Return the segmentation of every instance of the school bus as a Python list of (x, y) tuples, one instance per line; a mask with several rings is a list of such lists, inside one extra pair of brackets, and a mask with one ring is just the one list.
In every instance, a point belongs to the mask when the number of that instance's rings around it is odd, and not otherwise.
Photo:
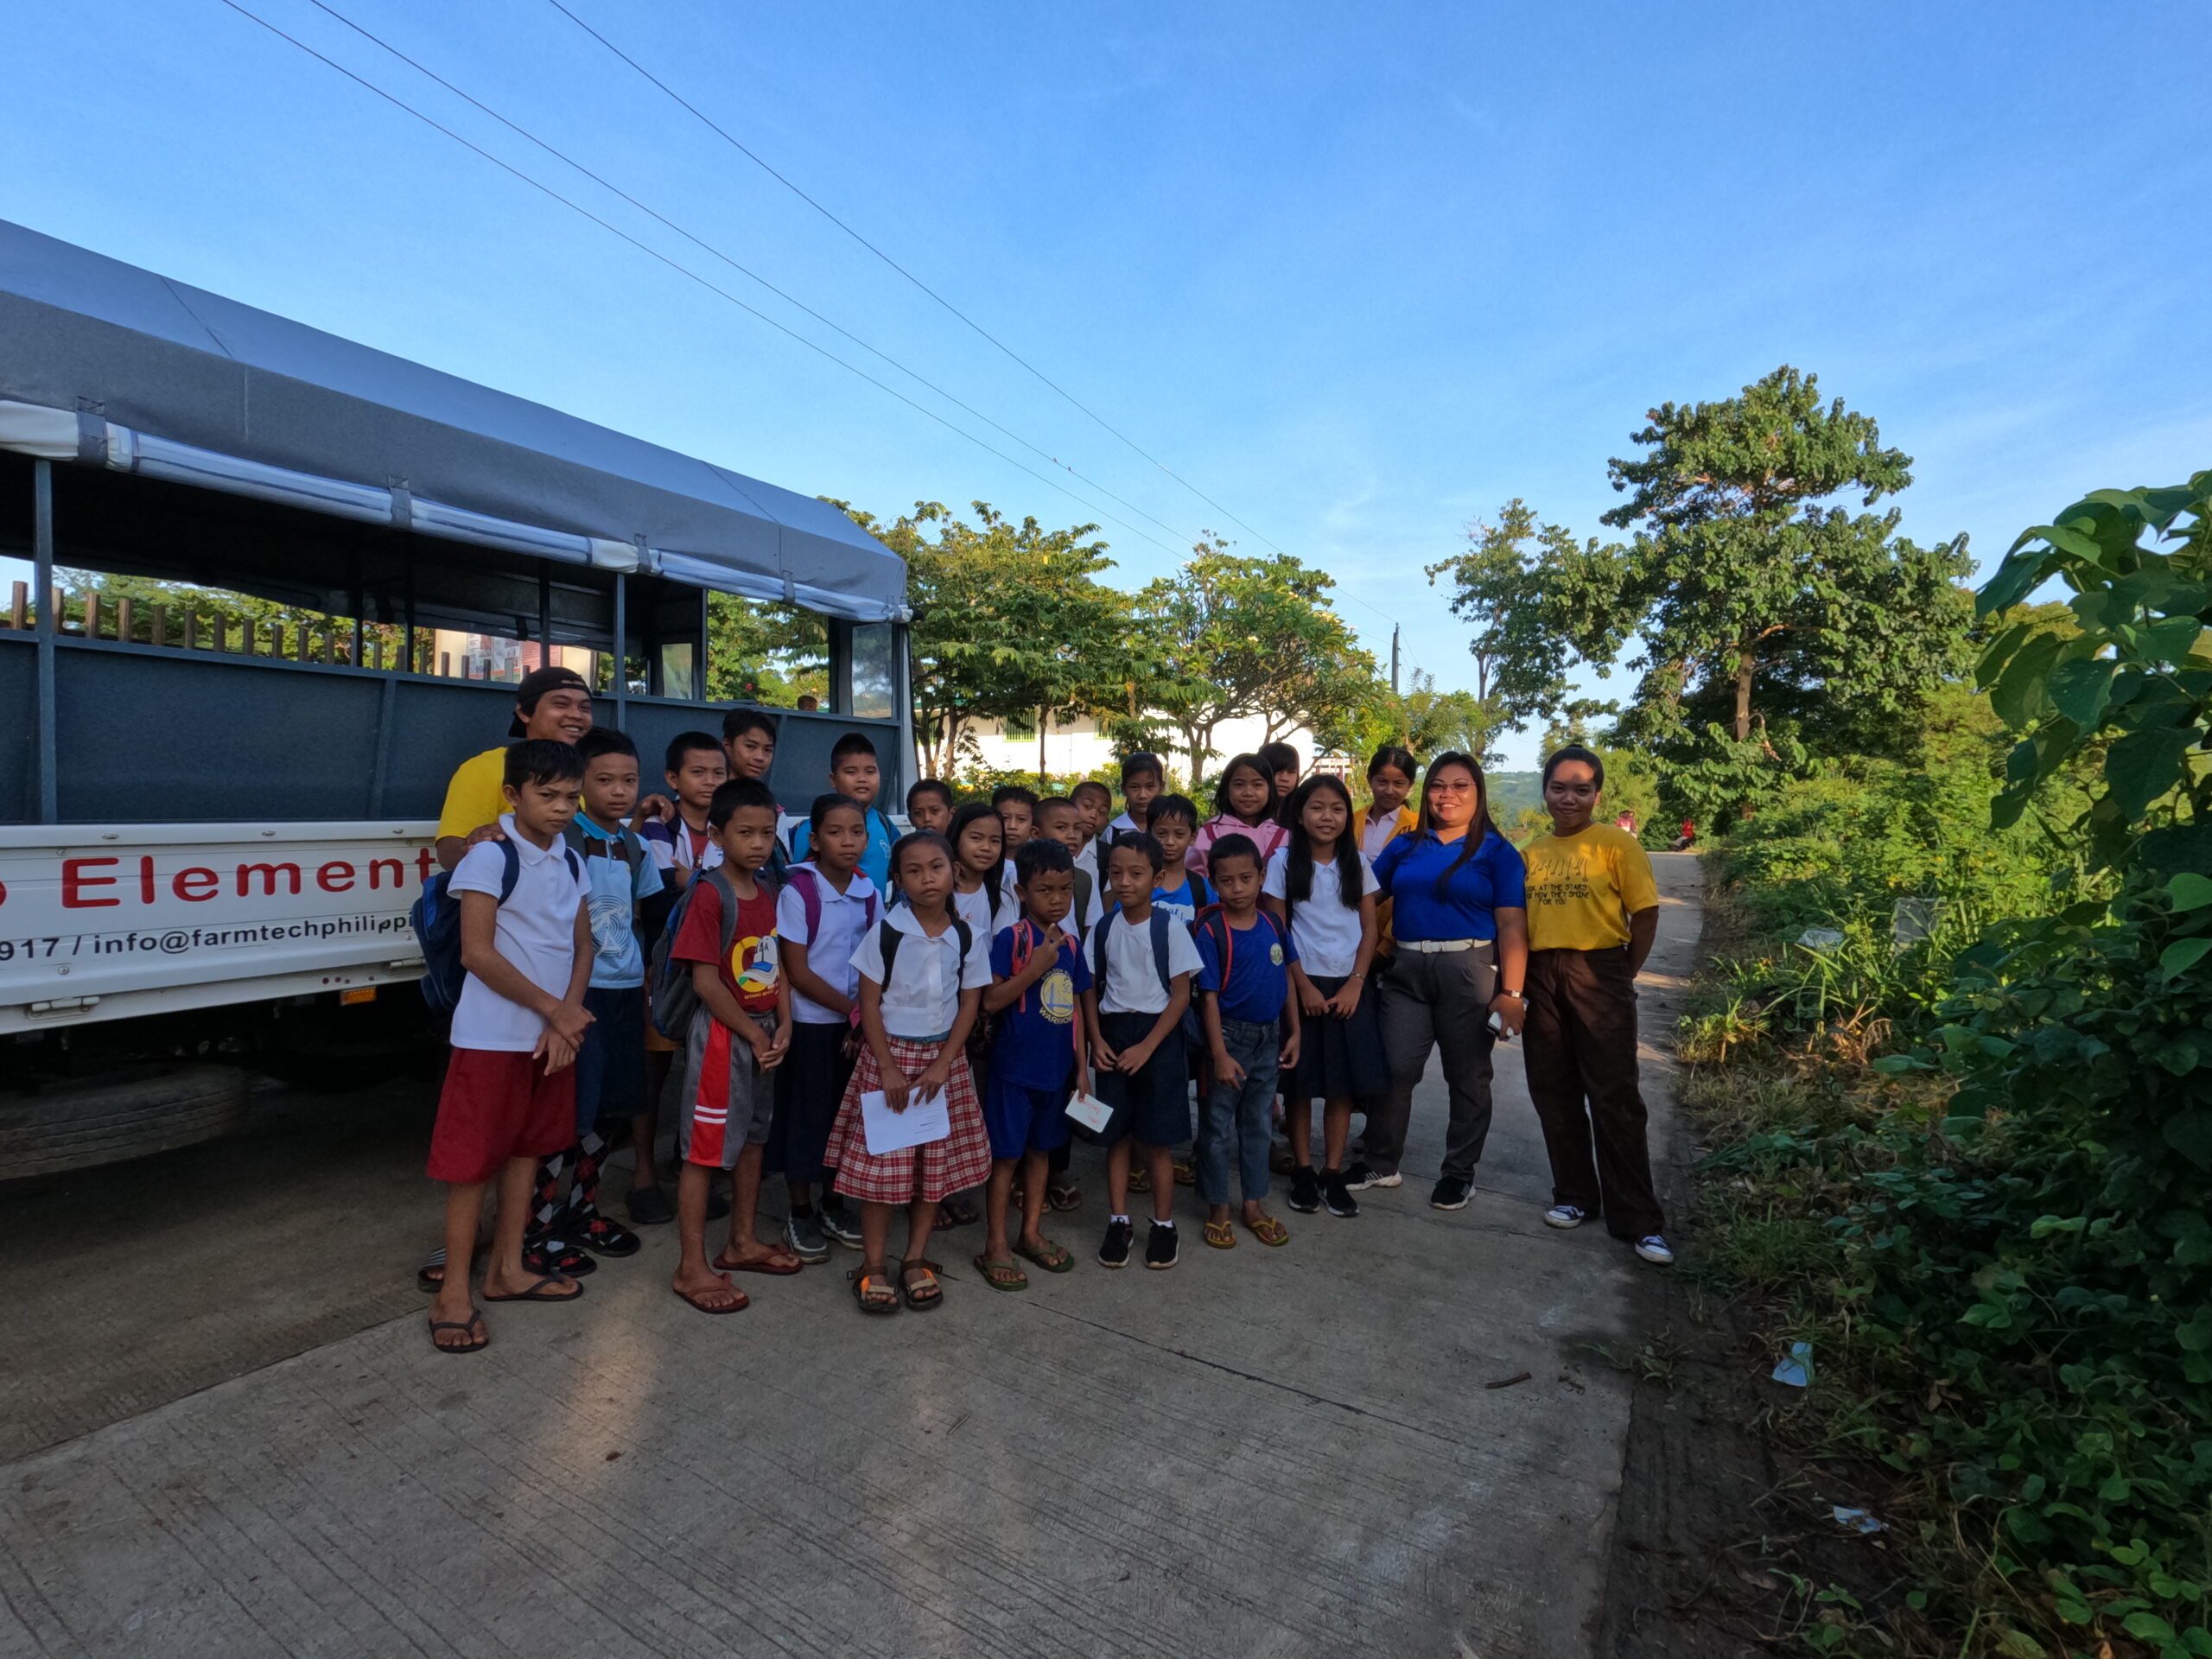
[(838, 734), (869, 732), (895, 802), (912, 757), (903, 562), (832, 505), (0, 221), (0, 1179), (82, 1166), (206, 1138), (241, 1119), (249, 1068), (335, 1082), (371, 1073), (370, 1057), (428, 1039), (408, 909), (430, 869), (433, 826), (454, 766), (506, 738), (520, 677), (548, 662), (572, 666), (594, 690), (594, 717), (633, 736), (650, 784), (674, 734), (719, 725), (736, 701), (784, 700), (772, 785), (790, 802), (817, 793)]

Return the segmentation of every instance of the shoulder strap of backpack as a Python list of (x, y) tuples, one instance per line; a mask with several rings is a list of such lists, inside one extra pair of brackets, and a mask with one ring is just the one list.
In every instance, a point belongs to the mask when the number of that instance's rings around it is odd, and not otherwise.
[(705, 873), (705, 879), (715, 887), (719, 899), (721, 913), (719, 928), (720, 961), (726, 964), (734, 942), (738, 919), (739, 899), (724, 868), (718, 865)]
[[(960, 949), (961, 965), (963, 969), (968, 957), (973, 947), (973, 931), (967, 921), (955, 914), (950, 918)], [(960, 975), (956, 971), (956, 984)]]
[(1217, 903), (1202, 911), (1193, 925), (1197, 928), (1207, 931), (1216, 944), (1220, 963), (1221, 988), (1225, 989), (1233, 967), (1233, 931), (1230, 926), (1224, 909)]
[(1187, 871), (1186, 877), (1193, 901), (1194, 913), (1208, 907), (1211, 900), (1211, 891), (1205, 877), (1194, 871)]
[(879, 925), (879, 946), (883, 971), (882, 988), (887, 989), (891, 981), (893, 963), (904, 935), (902, 930), (893, 926), (887, 918)]
[(1172, 992), (1173, 978), (1170, 969), (1169, 930), (1173, 920), (1166, 912), (1155, 906), (1149, 913), (1149, 930), (1154, 963), (1163, 992)]
[(518, 849), (511, 838), (504, 838), (498, 843), (501, 849), (503, 866), (499, 902), (503, 905), (511, 898), (519, 880), (520, 860)]
[(1102, 995), (1106, 988), (1107, 969), (1107, 940), (1117, 911), (1103, 918), (1090, 937), (1094, 976)]
[(810, 944), (818, 938), (822, 904), (817, 874), (814, 870), (802, 866), (794, 866), (786, 874), (786, 883), (800, 898)]

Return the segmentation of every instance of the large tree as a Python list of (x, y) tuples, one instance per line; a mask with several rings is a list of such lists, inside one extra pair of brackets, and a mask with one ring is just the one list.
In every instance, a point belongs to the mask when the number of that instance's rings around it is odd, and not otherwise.
[(1471, 698), (1472, 709), (1465, 724), (1476, 754), (1489, 753), (1504, 733), (1533, 721), (1554, 717), (1570, 708), (1568, 676), (1577, 639), (1604, 631), (1618, 610), (1623, 550), (1591, 540), (1580, 543), (1562, 526), (1540, 523), (1535, 511), (1517, 497), (1503, 506), (1495, 524), (1477, 524), (1467, 530), (1467, 547), (1453, 557), (1427, 568), (1431, 582), (1449, 581), (1453, 613), (1469, 624), (1476, 681), (1471, 693), (1446, 694)]
[(941, 503), (922, 501), (889, 526), (848, 506), (855, 519), (907, 561), (912, 696), (926, 764), (936, 775), (949, 775), (970, 748), (976, 723), (995, 721), (1036, 729), (1041, 739), (1054, 721), (1089, 715), (1117, 735), (1129, 723), (1144, 731), (1141, 709), (1131, 713), (1135, 687), (1147, 683), (1156, 665), (1131, 620), (1132, 598), (1097, 580), (1112, 565), (1092, 524), (1047, 530), (1031, 517), (1016, 524), (981, 501), (973, 503), (974, 524), (957, 518)]
[(1165, 655), (1166, 673), (1150, 699), (1179, 731), (1195, 779), (1215, 754), (1212, 734), (1224, 721), (1255, 715), (1262, 719), (1268, 741), (1302, 726), (1325, 748), (1352, 739), (1377, 683), (1375, 660), (1328, 602), (1332, 577), (1288, 556), (1258, 557), (1236, 554), (1220, 538), (1207, 537), (1173, 576), (1154, 581), (1136, 596), (1146, 638)]
[(1608, 662), (1631, 634), (1642, 637), (1641, 683), (1623, 731), (1685, 761), (1701, 755), (1721, 766), (1733, 791), (1744, 789), (1761, 755), (1783, 760), (1800, 741), (1816, 750), (1884, 753), (1910, 743), (1935, 687), (1961, 670), (1970, 602), (1959, 585), (1969, 569), (1963, 536), (1929, 549), (1896, 535), (1898, 511), (1853, 512), (1835, 499), (1851, 494), (1866, 509), (1910, 483), (1910, 457), (1882, 443), (1873, 418), (1820, 398), (1815, 378), (1785, 365), (1725, 401), (1655, 408), (1635, 439), (1643, 453), (1609, 462), (1614, 488), (1630, 496), (1604, 519), (1636, 533), (1621, 558), (1612, 604), (1586, 617), (1575, 641), (1593, 661)]

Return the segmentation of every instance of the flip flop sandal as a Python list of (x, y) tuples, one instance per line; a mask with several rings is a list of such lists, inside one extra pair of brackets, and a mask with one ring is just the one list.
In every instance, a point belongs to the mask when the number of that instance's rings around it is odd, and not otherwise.
[[(467, 1354), (480, 1351), (489, 1345), (488, 1332), (480, 1312), (472, 1311), (470, 1318), (463, 1322), (429, 1320), (429, 1326), (433, 1347), (440, 1353), (456, 1355)], [(436, 1339), (440, 1332), (454, 1331), (469, 1333), (471, 1340), (457, 1344), (441, 1344)]]
[(899, 1310), (900, 1294), (889, 1281), (887, 1274), (867, 1273), (856, 1268), (849, 1270), (847, 1275), (858, 1306), (864, 1314), (880, 1316), (893, 1314)]
[(714, 1293), (705, 1292), (696, 1293), (688, 1292), (679, 1287), (671, 1287), (673, 1294), (700, 1313), (710, 1315), (725, 1315), (744, 1311), (751, 1304), (745, 1294), (732, 1287), (725, 1287), (724, 1293), (734, 1297), (734, 1300), (726, 1305), (713, 1305), (702, 1299)]
[(1246, 1224), (1249, 1230), (1263, 1244), (1271, 1247), (1279, 1247), (1287, 1243), (1290, 1236), (1287, 1228), (1277, 1217), (1263, 1217), (1259, 1222)]
[[(556, 1274), (548, 1274), (538, 1278), (526, 1291), (506, 1295), (485, 1295), (483, 1300), (498, 1303), (569, 1303), (580, 1299), (586, 1288), (571, 1277)], [(567, 1294), (547, 1294), (549, 1287), (563, 1282), (575, 1284), (574, 1291)]]
[[(908, 1310), (918, 1312), (934, 1311), (943, 1301), (942, 1290), (934, 1270), (919, 1259), (908, 1262), (903, 1262), (899, 1277), (899, 1293)], [(922, 1274), (924, 1282), (918, 1284), (906, 1282), (909, 1273)]]
[(1028, 1288), (1028, 1276), (1010, 1259), (993, 1262), (979, 1252), (973, 1259), (973, 1265), (988, 1287), (997, 1291), (1017, 1292)]
[(1151, 1177), (1147, 1169), (1134, 1166), (1130, 1173), (1128, 1184), (1128, 1190), (1132, 1192), (1148, 1193), (1152, 1191)]
[(1064, 1213), (1075, 1211), (1080, 1206), (1083, 1194), (1079, 1186), (1071, 1182), (1058, 1186), (1048, 1187), (1046, 1198), (1048, 1209)]
[(1172, 1164), (1173, 1179), (1176, 1185), (1185, 1186), (1194, 1185), (1195, 1180), (1194, 1165), (1185, 1161), (1177, 1160)]
[(1074, 1262), (1072, 1255), (1063, 1247), (1049, 1241), (1042, 1250), (1030, 1249), (1019, 1243), (1014, 1247), (1016, 1254), (1047, 1273), (1063, 1274), (1071, 1270)]
[(579, 1242), (587, 1249), (598, 1255), (619, 1259), (634, 1255), (641, 1247), (641, 1242), (634, 1232), (603, 1215), (595, 1215), (577, 1231)]
[(1203, 1241), (1209, 1246), (1222, 1249), (1233, 1249), (1236, 1243), (1233, 1225), (1228, 1221), (1208, 1220), (1203, 1224)]
[(732, 1260), (726, 1250), (717, 1255), (711, 1264), (715, 1270), (728, 1273), (747, 1272), (772, 1276), (792, 1276), (803, 1272), (804, 1263), (789, 1251), (778, 1249), (763, 1257), (746, 1261)]
[[(448, 1252), (442, 1247), (430, 1253), (418, 1270), (416, 1281), (418, 1290), (433, 1294), (442, 1287)], [(490, 1250), (489, 1240), (478, 1239), (472, 1255), (472, 1268), (480, 1266)]]
[(526, 1241), (523, 1252), (524, 1266), (532, 1273), (543, 1276), (584, 1277), (596, 1270), (597, 1262), (588, 1252), (556, 1236), (545, 1236), (532, 1242)]

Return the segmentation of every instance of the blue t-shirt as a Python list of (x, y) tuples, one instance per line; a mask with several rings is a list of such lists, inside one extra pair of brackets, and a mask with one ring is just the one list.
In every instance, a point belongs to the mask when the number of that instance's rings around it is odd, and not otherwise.
[[(894, 836), (889, 820), (872, 804), (862, 810), (868, 838), (858, 866), (882, 893), (889, 894), (893, 891), (890, 880), (890, 855)], [(804, 818), (794, 824), (791, 832), (791, 862), (795, 864), (808, 861), (811, 823)]]
[(1414, 942), (1496, 939), (1496, 909), (1526, 908), (1525, 868), (1519, 852), (1494, 830), (1438, 891), (1438, 881), (1461, 855), (1462, 842), (1442, 842), (1426, 830), (1398, 836), (1387, 846), (1373, 867), (1382, 893), (1394, 900), (1392, 930), (1397, 940)]
[(1196, 940), (1201, 962), (1198, 988), (1217, 994), (1222, 1018), (1255, 1023), (1272, 1023), (1283, 1015), (1288, 992), (1287, 964), (1298, 959), (1294, 944), (1273, 917), (1262, 911), (1249, 928), (1234, 929), (1225, 912), (1212, 915), (1197, 930)]
[[(991, 1060), (993, 1075), (1023, 1087), (1048, 1090), (1065, 1087), (1076, 1057), (1072, 1028), (1079, 996), (1091, 988), (1092, 976), (1080, 952), (1065, 932), (1055, 930), (1059, 962), (1014, 1003), (999, 1012)], [(995, 979), (1009, 979), (1017, 972), (1016, 931), (1024, 936), (1020, 962), (1026, 966), (1031, 950), (1042, 947), (1039, 929), (1026, 921), (999, 931), (991, 946), (991, 967)]]
[(1194, 925), (1198, 911), (1212, 899), (1211, 890), (1204, 887), (1186, 869), (1180, 882), (1172, 888), (1159, 885), (1154, 891), (1152, 900), (1154, 907), (1165, 910), (1187, 926)]
[(588, 983), (595, 988), (626, 988), (644, 985), (645, 960), (635, 927), (635, 907), (640, 900), (663, 892), (664, 883), (653, 855), (626, 830), (636, 869), (634, 880), (614, 842), (615, 838), (580, 811), (573, 822), (589, 844), (594, 855), (582, 859), (589, 890), (588, 905), (595, 954)]

